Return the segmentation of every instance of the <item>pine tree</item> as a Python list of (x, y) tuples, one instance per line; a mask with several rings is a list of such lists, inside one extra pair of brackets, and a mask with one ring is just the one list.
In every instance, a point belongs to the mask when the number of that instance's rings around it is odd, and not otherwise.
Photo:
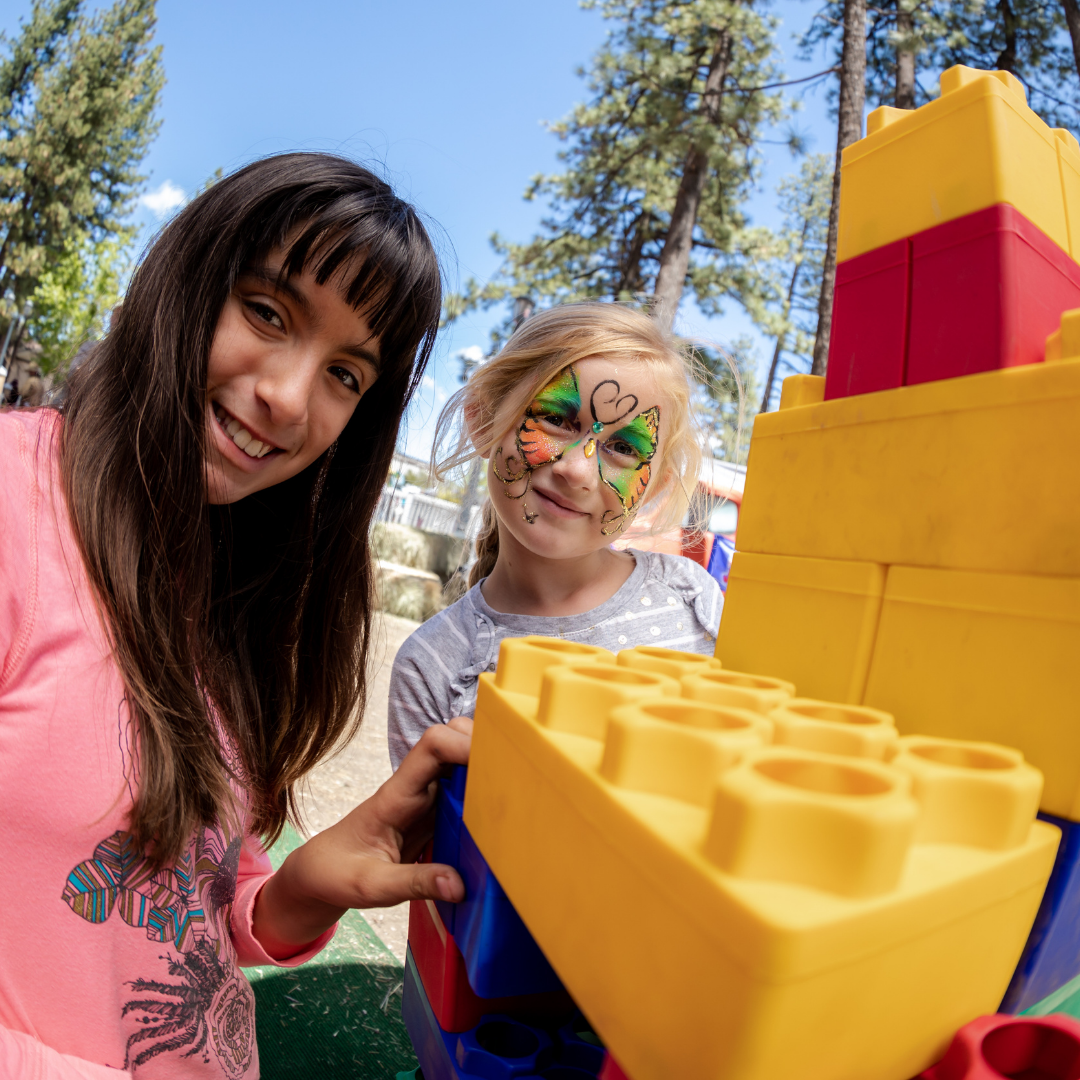
[(127, 234), (96, 241), (88, 237), (71, 243), (61, 258), (51, 262), (40, 275), (33, 295), (28, 330), (42, 349), (40, 364), (43, 373), (62, 373), (82, 344), (104, 334), (110, 312), (119, 300), (122, 283), (130, 266)]
[(702, 309), (712, 314), (730, 297), (763, 317), (770, 292), (759, 265), (771, 251), (768, 231), (749, 228), (741, 208), (752, 187), (758, 165), (756, 143), (763, 125), (780, 117), (781, 100), (767, 89), (773, 78), (774, 24), (752, 0), (586, 0), (585, 7), (598, 6), (614, 26), (587, 73), (591, 99), (550, 128), (563, 143), (564, 172), (532, 179), (524, 198), (549, 200), (539, 235), (520, 245), (495, 234), (491, 243), (505, 261), (489, 283), (468, 282), (463, 294), (447, 301), (448, 320), (476, 307), (487, 308), (522, 292), (548, 303), (587, 298), (646, 299), (663, 289), (656, 312), (669, 321), (687, 283)]
[(784, 216), (779, 238), (777, 276), (781, 278), (779, 314), (773, 354), (762, 397), (759, 412), (767, 411), (773, 396), (780, 368), (806, 369), (811, 365), (823, 266), (827, 241), (833, 177), (833, 161), (827, 154), (817, 154), (806, 157), (798, 174), (784, 178), (778, 186), (778, 205)]
[(8, 53), (0, 64), (0, 294), (9, 315), (34, 293), (49, 265), (57, 266), (85, 241), (97, 244), (122, 235), (124, 218), (145, 178), (137, 170), (160, 123), (154, 118), (164, 78), (159, 49), (149, 46), (155, 23), (154, 0), (117, 0), (112, 7), (85, 16), (80, 0), (37, 0), (15, 38), (0, 41)]
[[(1074, 0), (879, 0), (867, 10), (866, 100), (870, 108), (885, 104), (901, 108), (916, 108), (937, 97), (940, 72), (956, 63), (987, 70), (1008, 70), (1027, 86), (1031, 106), (1053, 126), (1077, 127), (1080, 120), (1080, 10)], [(803, 42), (804, 52), (821, 42), (840, 43), (843, 0), (829, 0), (817, 13)], [(1076, 42), (1070, 34), (1069, 11), (1075, 11)]]
[(834, 162), (831, 202), (826, 245), (823, 261), (818, 307), (818, 316), (811, 371), (815, 375), (824, 375), (827, 363), (834, 293), (840, 188), (840, 168), (843, 149), (862, 137), (862, 128), (866, 75), (866, 0), (841, 0), (840, 53), (837, 113), (837, 145)]

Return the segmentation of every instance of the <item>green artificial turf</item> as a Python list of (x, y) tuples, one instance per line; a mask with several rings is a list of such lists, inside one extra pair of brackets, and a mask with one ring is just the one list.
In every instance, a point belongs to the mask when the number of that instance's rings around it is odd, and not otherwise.
[(1042, 1000), (1023, 1012), (1022, 1015), (1042, 1016), (1052, 1013), (1063, 1013), (1080, 1020), (1080, 977), (1077, 977)]
[[(401, 1017), (401, 994), (404, 969), (359, 912), (351, 911), (343, 918), (332, 942), (313, 960), (297, 968), (258, 967), (245, 969), (256, 996), (257, 1037), (263, 1080), (390, 1080), (400, 1073), (410, 1074), (418, 1065)], [(289, 828), (269, 854), (276, 867), (302, 840), (294, 830)]]

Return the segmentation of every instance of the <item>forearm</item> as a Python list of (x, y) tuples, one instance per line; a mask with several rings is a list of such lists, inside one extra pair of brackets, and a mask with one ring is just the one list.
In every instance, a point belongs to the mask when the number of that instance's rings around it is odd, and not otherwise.
[(279, 870), (266, 881), (256, 897), (253, 913), (253, 934), (270, 956), (277, 960), (285, 960), (301, 952), (336, 923), (349, 908), (331, 904), (308, 895), (299, 885), (297, 878), (298, 851), (290, 854)]

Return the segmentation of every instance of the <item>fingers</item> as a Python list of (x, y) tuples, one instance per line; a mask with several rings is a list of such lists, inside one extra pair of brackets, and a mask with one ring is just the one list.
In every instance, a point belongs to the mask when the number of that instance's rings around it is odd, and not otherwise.
[(381, 841), (385, 845), (392, 836), (399, 851), (403, 839), (432, 809), (437, 791), (436, 782), (450, 764), (467, 764), (471, 739), (472, 722), (464, 718), (456, 718), (446, 725), (440, 724), (430, 727), (402, 762), (396, 773), (380, 787), (374, 795), (350, 814), (346, 820), (370, 845)]
[(458, 716), (450, 719), (445, 726), (454, 730), (459, 731), (467, 735), (471, 736), (473, 729), (474, 720), (470, 718), (462, 716)]
[(465, 897), (464, 885), (456, 870), (443, 864), (397, 864), (374, 859), (365, 859), (362, 878), (353, 907), (363, 908), (394, 906), (407, 900), (426, 899), (459, 902)]
[(432, 782), (444, 774), (446, 765), (467, 764), (471, 741), (472, 721), (458, 716), (445, 725), (439, 724), (429, 727), (422, 737), (405, 758), (392, 778), (384, 785), (384, 789), (396, 783), (394, 790), (401, 798), (411, 794), (426, 795)]

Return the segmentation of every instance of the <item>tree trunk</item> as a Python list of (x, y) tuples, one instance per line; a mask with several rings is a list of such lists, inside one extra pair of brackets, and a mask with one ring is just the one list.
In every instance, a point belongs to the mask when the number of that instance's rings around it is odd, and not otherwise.
[(632, 296), (641, 292), (643, 287), (641, 263), (644, 246), (649, 237), (649, 226), (653, 215), (644, 209), (635, 220), (626, 253), (623, 259), (618, 283), (615, 289), (613, 299), (619, 300), (622, 293), (626, 293)]
[(904, 0), (898, 0), (897, 15), (897, 35), (900, 40), (897, 53), (896, 81), (894, 103), (896, 108), (911, 109), (916, 108), (915, 93), (915, 55), (913, 39), (915, 24), (914, 12), (904, 7)]
[[(786, 333), (782, 332), (777, 339), (760, 407), (759, 414), (767, 411), (779, 362), (786, 339)], [(794, 267), (787, 294), (784, 310), (785, 320), (789, 314), (794, 296), (801, 267), (801, 262), (796, 262)], [(804, 246), (808, 225), (804, 225), (802, 239)]]
[[(654, 290), (655, 306), (652, 314), (665, 330), (670, 330), (680, 301), (688, 270), (698, 209), (708, 173), (708, 156), (705, 150), (692, 145), (687, 157), (663, 249)], [(730, 58), (731, 40), (727, 30), (720, 30), (699, 107), (713, 124), (719, 124), (722, 93)]]
[(1078, 75), (1080, 75), (1080, 7), (1075, 0), (1063, 0), (1064, 11), (1070, 36), (1075, 63)]
[(1008, 0), (999, 0), (998, 9), (1001, 16), (1004, 39), (1004, 46), (998, 56), (995, 65), (997, 69), (1008, 71), (1016, 75), (1017, 61), (1017, 18)]
[(837, 145), (826, 251), (824, 261), (811, 375), (824, 375), (827, 363), (831, 324), (835, 276), (842, 150), (862, 136), (862, 115), (865, 97), (866, 45), (866, 0), (844, 0), (844, 32), (840, 76)]

